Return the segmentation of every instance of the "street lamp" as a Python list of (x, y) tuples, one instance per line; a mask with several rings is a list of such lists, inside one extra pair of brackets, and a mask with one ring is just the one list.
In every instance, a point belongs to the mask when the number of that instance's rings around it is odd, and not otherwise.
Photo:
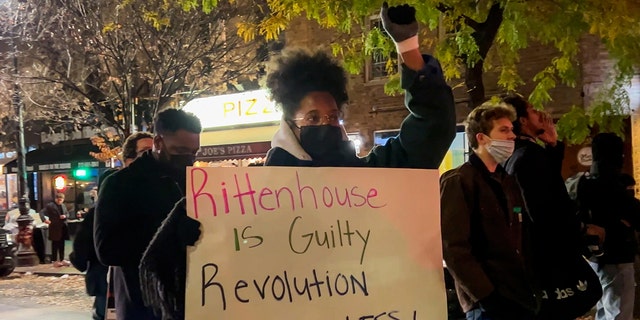
[(23, 120), (24, 106), (21, 97), (21, 89), (18, 80), (19, 71), (18, 68), (18, 49), (17, 38), (21, 33), (18, 28), (20, 28), (22, 7), (25, 0), (18, 0), (18, 5), (14, 20), (14, 31), (11, 38), (13, 47), (13, 72), (14, 76), (13, 97), (12, 101), (17, 119), (16, 142), (17, 140), (17, 173), (18, 177), (19, 209), (20, 215), (17, 220), (19, 227), (17, 261), (18, 266), (33, 266), (38, 264), (38, 258), (32, 246), (33, 219), (29, 214), (30, 209), (28, 199), (27, 175), (25, 153), (24, 126), (24, 118)]

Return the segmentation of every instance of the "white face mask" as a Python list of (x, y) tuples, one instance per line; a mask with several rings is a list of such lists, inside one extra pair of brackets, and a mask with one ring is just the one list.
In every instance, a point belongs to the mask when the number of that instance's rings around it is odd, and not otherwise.
[(515, 141), (511, 140), (491, 139), (489, 138), (490, 141), (485, 147), (487, 151), (494, 159), (498, 163), (502, 163), (508, 159), (513, 153), (515, 146)]

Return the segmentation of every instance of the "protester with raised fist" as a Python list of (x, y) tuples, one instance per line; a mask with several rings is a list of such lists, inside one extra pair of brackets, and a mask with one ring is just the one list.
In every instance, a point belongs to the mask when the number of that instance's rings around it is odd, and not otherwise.
[(359, 158), (352, 143), (348, 139), (341, 121), (348, 101), (346, 71), (329, 54), (321, 50), (311, 52), (300, 49), (287, 50), (272, 61), (267, 78), (267, 85), (275, 101), (283, 111), (283, 118), (278, 131), (272, 141), (272, 149), (268, 152), (265, 166), (311, 166), (374, 167), (438, 168), (455, 135), (455, 111), (451, 89), (444, 80), (441, 68), (437, 60), (429, 55), (422, 55), (419, 50), (418, 29), (414, 8), (407, 5), (389, 7), (385, 2), (380, 13), (383, 26), (396, 45), (401, 62), (402, 85), (406, 93), (405, 103), (410, 112), (403, 122), (398, 136), (389, 140), (384, 146), (376, 146), (365, 158)]

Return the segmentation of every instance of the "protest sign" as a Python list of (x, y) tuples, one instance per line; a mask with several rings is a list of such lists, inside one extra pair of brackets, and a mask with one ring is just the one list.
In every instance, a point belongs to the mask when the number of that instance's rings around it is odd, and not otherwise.
[(202, 222), (202, 236), (195, 246), (188, 249), (186, 319), (380, 319), (446, 319), (446, 303), (441, 251), (438, 170), (359, 168), (317, 168), (254, 167), (250, 168), (188, 168), (187, 195), (188, 215)]

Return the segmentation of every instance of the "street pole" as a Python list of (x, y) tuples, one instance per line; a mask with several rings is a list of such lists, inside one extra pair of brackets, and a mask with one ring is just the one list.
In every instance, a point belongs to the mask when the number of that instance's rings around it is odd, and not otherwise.
[[(17, 220), (19, 229), (18, 238), (18, 243), (17, 262), (18, 266), (33, 266), (38, 264), (38, 258), (32, 246), (33, 232), (33, 227), (32, 223), (34, 219), (29, 214), (30, 209), (28, 198), (27, 175), (25, 153), (24, 126), (24, 106), (21, 97), (21, 89), (18, 80), (19, 71), (17, 38), (22, 32), (14, 32), (12, 39), (13, 49), (13, 73), (14, 75), (13, 96), (12, 100), (17, 119), (16, 141), (17, 143), (17, 176), (18, 174), (19, 209), (20, 215)], [(20, 20), (22, 5), (21, 2), (18, 6), (14, 22), (14, 30), (18, 31)]]

